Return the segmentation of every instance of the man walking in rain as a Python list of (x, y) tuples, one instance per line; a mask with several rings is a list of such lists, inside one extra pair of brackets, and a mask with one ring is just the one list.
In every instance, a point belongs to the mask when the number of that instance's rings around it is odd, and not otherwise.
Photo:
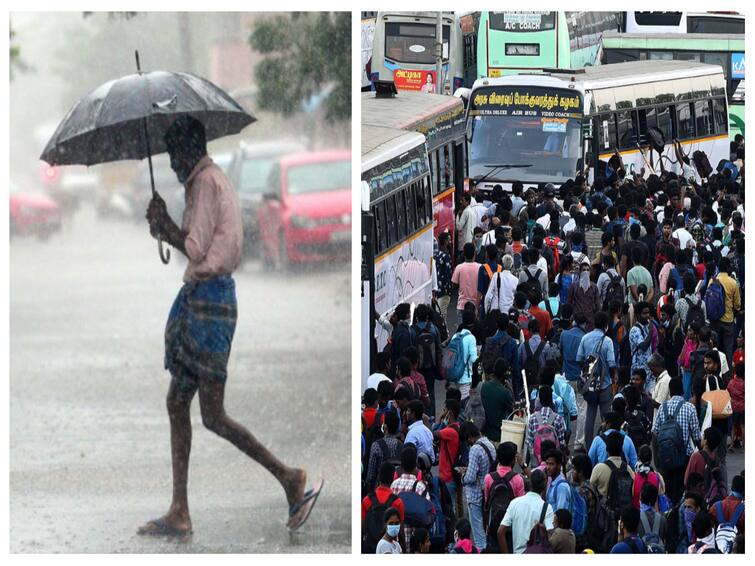
[(157, 195), (150, 203), (146, 215), (153, 238), (159, 236), (187, 257), (188, 265), (184, 274), (184, 284), (171, 308), (165, 332), (165, 366), (172, 375), (166, 402), (170, 422), (173, 483), (172, 501), (168, 512), (162, 517), (150, 521), (138, 529), (139, 534), (186, 535), (192, 531), (187, 494), (188, 467), (192, 435), (190, 408), (194, 395), (198, 392), (203, 424), (210, 430), (230, 442), (273, 474), (283, 487), (289, 504), (288, 529), (295, 530), (307, 520), (322, 487), (321, 478), (312, 490), (305, 492), (307, 478), (305, 470), (286, 466), (265, 448), (249, 431), (226, 415), (223, 404), (228, 361), (237, 318), (235, 284), (231, 275), (239, 264), (242, 252), (242, 225), (238, 198), (227, 177), (207, 155), (205, 129), (202, 123), (186, 114), (175, 120), (164, 136), (172, 167), (185, 189), (186, 208), (180, 228), (168, 215), (164, 201)]

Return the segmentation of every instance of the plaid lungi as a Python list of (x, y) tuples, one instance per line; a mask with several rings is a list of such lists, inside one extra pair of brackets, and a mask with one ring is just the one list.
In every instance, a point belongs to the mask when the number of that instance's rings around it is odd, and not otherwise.
[(165, 365), (183, 392), (194, 390), (199, 386), (199, 379), (205, 378), (224, 383), (227, 377), (227, 366), (237, 319), (237, 305), (234, 279), (229, 275), (214, 277), (206, 281), (194, 281), (184, 284), (174, 302), (170, 311), (165, 331)]

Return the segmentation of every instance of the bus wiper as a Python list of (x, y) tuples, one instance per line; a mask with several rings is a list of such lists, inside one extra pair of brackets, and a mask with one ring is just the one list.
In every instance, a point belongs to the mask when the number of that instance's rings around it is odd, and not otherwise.
[(501, 164), (499, 165), (483, 165), (483, 167), (491, 168), (489, 172), (482, 176), (474, 178), (473, 181), (476, 185), (486, 179), (494, 172), (500, 169), (523, 168), (531, 167), (533, 164)]

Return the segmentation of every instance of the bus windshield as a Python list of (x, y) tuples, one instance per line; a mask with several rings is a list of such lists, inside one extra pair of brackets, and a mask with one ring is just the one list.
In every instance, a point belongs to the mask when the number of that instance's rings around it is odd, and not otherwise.
[[(420, 64), (436, 64), (435, 46), (436, 42), (436, 24), (394, 22), (385, 24), (385, 57), (396, 62)], [(443, 60), (447, 62), (448, 58), (450, 35), (450, 26), (443, 24)]]
[[(534, 87), (512, 88), (489, 88), (475, 90), (470, 102), (471, 138), (470, 144), (469, 173), (471, 180), (487, 175), (487, 179), (500, 181), (517, 180), (524, 182), (549, 182), (560, 183), (574, 176), (581, 153), (582, 98), (576, 91), (564, 91)], [(518, 166), (514, 171), (504, 167), (491, 172), (491, 166), (505, 165)]]

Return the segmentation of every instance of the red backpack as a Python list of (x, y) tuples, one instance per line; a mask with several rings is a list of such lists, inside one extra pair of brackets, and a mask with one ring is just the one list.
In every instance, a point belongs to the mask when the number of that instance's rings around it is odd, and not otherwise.
[(553, 254), (554, 259), (553, 264), (553, 275), (554, 275), (560, 272), (560, 257), (558, 247), (562, 240), (558, 237), (545, 237), (544, 242), (551, 250)]

